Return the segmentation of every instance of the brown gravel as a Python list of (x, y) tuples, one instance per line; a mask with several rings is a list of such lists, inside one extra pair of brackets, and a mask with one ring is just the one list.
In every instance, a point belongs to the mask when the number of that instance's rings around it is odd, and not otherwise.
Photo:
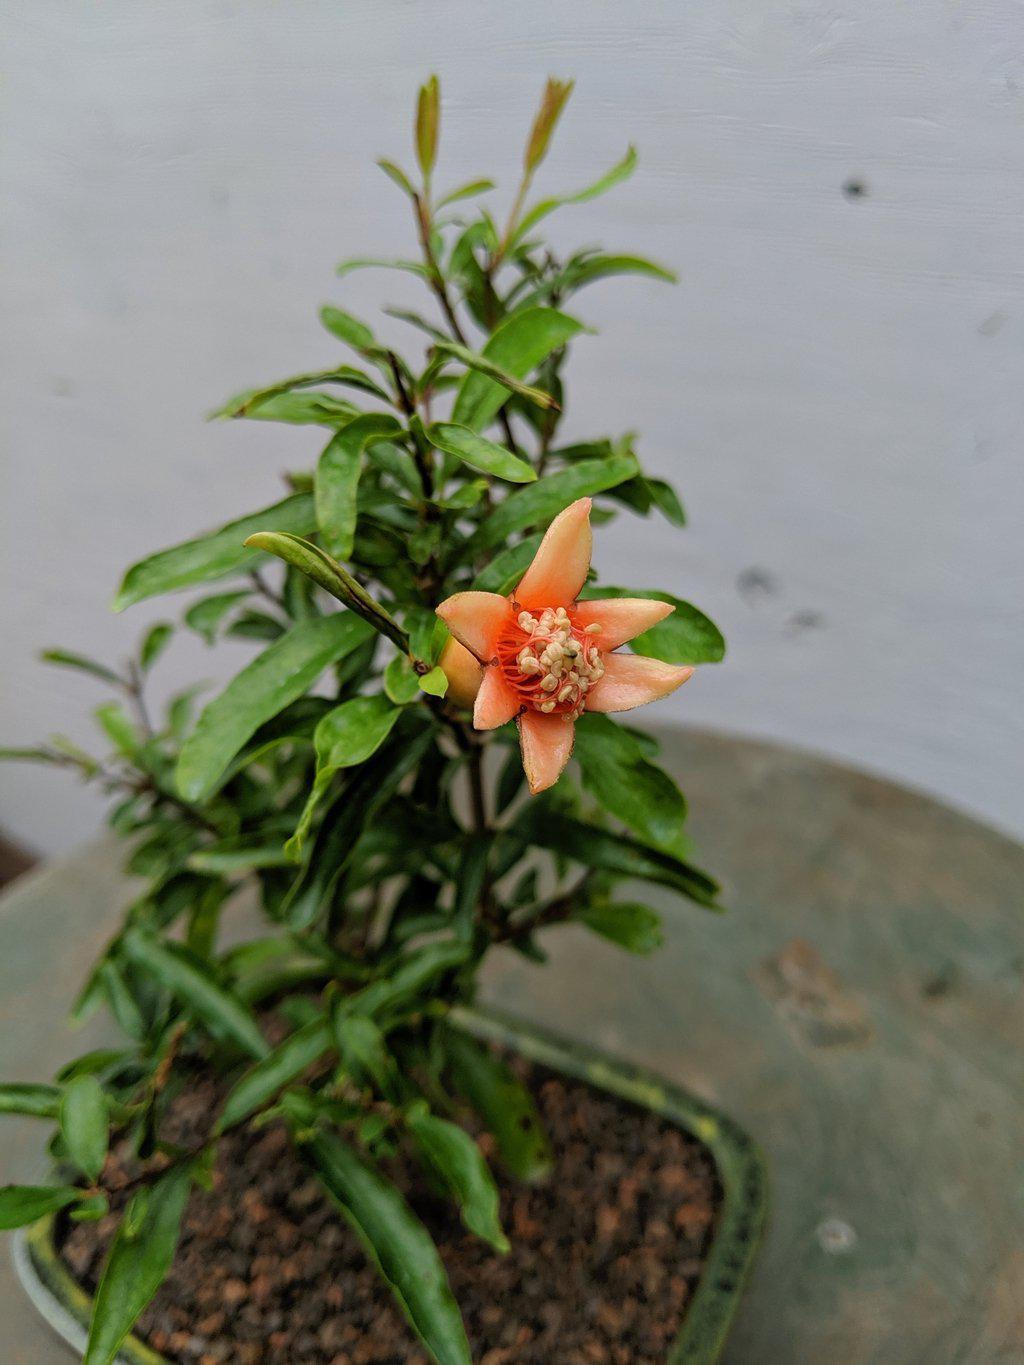
[[(467, 1233), (448, 1204), (426, 1189), (415, 1168), (398, 1163), (393, 1174), (438, 1241), (478, 1365), (637, 1365), (664, 1360), (696, 1282), (719, 1198), (711, 1160), (701, 1146), (665, 1121), (589, 1087), (517, 1061), (533, 1088), (557, 1153), (555, 1175), (540, 1189), (502, 1183), (502, 1218), (513, 1248), (504, 1258)], [(283, 1128), (233, 1134), (222, 1142), (213, 1193), (193, 1193), (173, 1271), (139, 1324), (139, 1334), (173, 1361), (193, 1365), (425, 1365), (425, 1357), (347, 1225), (293, 1153)], [(115, 1220), (67, 1226), (62, 1253), (77, 1278), (94, 1288)], [(210, 1115), (212, 1086), (178, 1102), (185, 1127)]]

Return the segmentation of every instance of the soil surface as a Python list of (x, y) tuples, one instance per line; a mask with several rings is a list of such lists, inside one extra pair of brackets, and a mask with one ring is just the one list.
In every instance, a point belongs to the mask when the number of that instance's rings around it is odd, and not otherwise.
[[(502, 1219), (513, 1249), (503, 1257), (465, 1231), (451, 1206), (426, 1187), (415, 1166), (396, 1161), (392, 1174), (435, 1237), (465, 1319), (474, 1360), (479, 1365), (641, 1365), (665, 1360), (697, 1281), (720, 1197), (711, 1158), (700, 1144), (656, 1116), (579, 1083), (516, 1060), (514, 1066), (531, 1085), (557, 1154), (552, 1180), (536, 1189), (502, 1180)], [(345, 1221), (294, 1153), (282, 1127), (232, 1133), (221, 1144), (213, 1193), (193, 1192), (172, 1272), (137, 1326), (138, 1334), (172, 1361), (195, 1365), (427, 1365), (427, 1359)], [(100, 1223), (67, 1224), (61, 1253), (78, 1279), (94, 1289), (116, 1220), (113, 1215)], [(185, 1130), (204, 1131), (217, 1097), (212, 1084), (179, 1100), (177, 1117)], [(103, 1182), (114, 1187), (126, 1177), (116, 1150)], [(480, 1144), (492, 1155), (486, 1134)]]

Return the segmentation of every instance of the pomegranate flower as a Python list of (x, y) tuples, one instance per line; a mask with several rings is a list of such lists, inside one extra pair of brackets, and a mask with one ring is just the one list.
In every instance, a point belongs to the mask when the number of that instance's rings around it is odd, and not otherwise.
[[(691, 676), (693, 670), (614, 650), (667, 616), (674, 607), (658, 600), (635, 598), (577, 601), (589, 569), (592, 549), (591, 500), (585, 497), (570, 505), (553, 520), (523, 578), (508, 597), (484, 591), (463, 591), (448, 598), (435, 609), (455, 638), (478, 660), (480, 679), (473, 706), (475, 729), (488, 730), (517, 719), (523, 762), (531, 793), (535, 794), (556, 783), (572, 752), (575, 722), (585, 710), (608, 713), (626, 711), (671, 693)], [(466, 667), (459, 668), (459, 699), (466, 699)]]

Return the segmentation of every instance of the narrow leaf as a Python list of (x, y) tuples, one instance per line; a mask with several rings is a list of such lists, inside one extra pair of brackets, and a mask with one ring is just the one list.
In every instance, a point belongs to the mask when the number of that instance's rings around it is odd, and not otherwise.
[(29, 1186), (10, 1185), (0, 1188), (0, 1231), (28, 1225), (81, 1199), (82, 1191), (71, 1186)]
[(563, 814), (542, 803), (535, 802), (524, 811), (517, 826), (532, 843), (597, 870), (640, 879), (667, 886), (707, 909), (721, 910), (716, 901), (718, 885), (703, 872), (680, 859), (656, 849), (650, 848), (627, 836), (610, 832)]
[(208, 535), (180, 544), (139, 561), (127, 571), (114, 603), (116, 611), (152, 596), (219, 578), (249, 566), (256, 557), (255, 551), (245, 545), (246, 538), (259, 531), (272, 529), (305, 535), (316, 529), (314, 501), (312, 494), (295, 494), (274, 505), (235, 521)]
[(425, 179), (429, 181), (436, 160), (440, 119), (440, 90), (437, 75), (431, 75), (429, 79), (421, 86), (418, 93), (415, 128), (415, 139), (417, 159)]
[(277, 556), (306, 575), (343, 603), (380, 633), (385, 635), (403, 650), (408, 650), (408, 639), (389, 612), (372, 598), (351, 574), (323, 550), (300, 537), (286, 533), (262, 532), (250, 538), (250, 545)]
[(188, 1167), (179, 1166), (171, 1169), (153, 1185), (137, 1193), (128, 1205), (110, 1250), (95, 1298), (91, 1325), (83, 1365), (112, 1365), (124, 1340), (166, 1276), (172, 1263), (190, 1187), (191, 1174)]
[[(508, 376), (522, 380), (555, 351), (562, 347), (583, 329), (580, 322), (554, 309), (537, 307), (518, 312), (500, 324), (483, 348), (482, 357)], [(453, 421), (480, 432), (491, 421), (507, 398), (508, 383), (474, 370), (464, 377), (456, 397), (452, 415)]]
[(201, 801), (214, 790), (226, 767), (260, 726), (307, 691), (327, 666), (346, 656), (369, 636), (368, 626), (353, 613), (338, 613), (299, 622), (258, 656), (203, 711), (195, 729), (182, 748), (177, 767), (176, 778), (178, 789), (186, 800)]
[(610, 813), (621, 820), (646, 841), (670, 851), (676, 848), (682, 835), (686, 812), (685, 801), (677, 785), (669, 775), (646, 758), (638, 742), (628, 730), (607, 716), (593, 713), (582, 717), (576, 728), (574, 755), (580, 766), (584, 785)]
[(512, 534), (552, 520), (560, 511), (579, 498), (606, 490), (634, 476), (639, 468), (633, 455), (622, 455), (603, 460), (583, 460), (514, 492), (495, 508), (461, 548), (458, 558), (469, 559), (507, 541)]
[(186, 625), (200, 635), (210, 646), (215, 642), (218, 628), (223, 620), (233, 609), (250, 596), (248, 589), (217, 594), (204, 598), (193, 604), (185, 613), (183, 619)]
[(536, 225), (552, 212), (561, 207), (588, 201), (606, 192), (629, 177), (635, 169), (638, 160), (635, 147), (630, 146), (622, 160), (596, 181), (580, 190), (567, 195), (557, 196), (541, 201), (529, 210), (520, 222), (511, 239), (510, 245), (514, 246), (523, 240)]
[(174, 627), (169, 623), (164, 622), (153, 625), (145, 636), (140, 649), (139, 660), (142, 671), (148, 671), (167, 647), (173, 635)]
[(317, 763), (314, 781), (297, 826), (285, 847), (290, 857), (298, 859), (316, 811), (333, 778), (340, 770), (366, 762), (388, 737), (401, 712), (387, 696), (378, 695), (371, 697), (356, 697), (332, 709), (319, 722), (313, 735)]
[(333, 305), (325, 305), (320, 310), (319, 317), (323, 326), (336, 337), (361, 352), (373, 349), (377, 344), (372, 330), (364, 323)]
[(514, 483), (526, 483), (536, 481), (537, 475), (533, 467), (510, 452), (507, 448), (473, 432), (470, 428), (454, 423), (435, 423), (427, 428), (427, 437), (436, 448), (456, 457), (472, 468)]
[(321, 1015), (294, 1032), (245, 1073), (229, 1093), (216, 1126), (216, 1132), (223, 1132), (246, 1119), (274, 1098), (283, 1087), (295, 1080), (321, 1057), (331, 1045), (331, 1035), (327, 1020)]
[(45, 662), (86, 672), (108, 683), (120, 684), (121, 680), (118, 674), (108, 667), (86, 656), (70, 651), (57, 648), (49, 648), (42, 651), (40, 657)]
[(458, 1125), (431, 1114), (424, 1102), (417, 1102), (406, 1113), (406, 1125), (428, 1163), (449, 1187), (458, 1203), (463, 1221), (468, 1229), (503, 1254), (509, 1250), (509, 1242), (502, 1229), (498, 1215), (499, 1195), (489, 1168), (476, 1142)]
[(574, 81), (561, 81), (550, 77), (546, 83), (540, 107), (532, 125), (524, 154), (524, 168), (528, 174), (532, 173), (545, 157), (554, 131), (565, 105), (574, 87)]
[(531, 1096), (502, 1061), (476, 1041), (455, 1030), (448, 1030), (445, 1035), (445, 1048), (457, 1086), (481, 1116), (497, 1142), (502, 1161), (511, 1173), (521, 1180), (540, 1181), (551, 1173), (553, 1159), (548, 1139)]
[(398, 433), (402, 426), (390, 415), (371, 413), (356, 419), (337, 433), (320, 455), (315, 478), (315, 498), (318, 526), (328, 553), (343, 559), (351, 557), (356, 527), (358, 489), (363, 451), (370, 444), (384, 436)]
[(62, 1091), (54, 1085), (26, 1083), (0, 1083), (0, 1113), (17, 1114), (55, 1120), (59, 1115)]
[(150, 972), (217, 1035), (234, 1043), (250, 1055), (262, 1058), (269, 1049), (250, 1011), (217, 981), (207, 966), (177, 944), (163, 942), (136, 925), (127, 930), (121, 941), (124, 951), (131, 960)]
[(101, 1172), (107, 1155), (109, 1120), (108, 1102), (103, 1088), (94, 1075), (82, 1074), (71, 1080), (66, 1087), (60, 1108), (60, 1128), (69, 1157), (90, 1182), (95, 1183)]
[(663, 938), (660, 915), (645, 906), (637, 903), (608, 903), (588, 907), (580, 913), (579, 919), (594, 932), (633, 953), (646, 954), (653, 952), (663, 944)]
[(338, 1138), (323, 1132), (304, 1145), (305, 1152), (325, 1187), (353, 1227), (367, 1251), (374, 1260), (415, 1330), (439, 1365), (471, 1365), (471, 1358), (461, 1317), (436, 1248), (430, 1236), (395, 1187)]

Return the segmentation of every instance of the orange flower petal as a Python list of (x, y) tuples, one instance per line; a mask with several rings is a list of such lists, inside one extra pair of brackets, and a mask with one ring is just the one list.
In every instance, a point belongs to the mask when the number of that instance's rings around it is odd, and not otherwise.
[(497, 594), (478, 591), (464, 591), (449, 597), (436, 608), (436, 613), (445, 621), (453, 635), (485, 664), (494, 657), (494, 642), (499, 630), (509, 617), (510, 607), (508, 599)]
[(585, 583), (592, 552), (592, 534), (589, 519), (592, 499), (584, 498), (576, 501), (562, 511), (550, 525), (532, 562), (513, 594), (515, 601), (526, 608), (567, 605), (573, 602)]
[(616, 655), (604, 656), (605, 674), (587, 695), (586, 710), (608, 713), (629, 710), (666, 696), (688, 680), (694, 671), (692, 667), (673, 666), (657, 660), (630, 654)]
[(599, 624), (602, 629), (595, 637), (595, 643), (603, 650), (610, 651), (624, 644), (663, 619), (674, 611), (673, 605), (653, 599), (633, 598), (619, 598), (580, 602), (574, 612), (575, 621), (584, 627), (591, 624)]
[(484, 677), (476, 697), (473, 720), (474, 728), (481, 730), (497, 728), (512, 719), (520, 709), (521, 699), (505, 680), (499, 668), (491, 665), (483, 670)]
[(519, 718), (518, 723), (523, 764), (531, 794), (537, 794), (555, 783), (565, 768), (572, 753), (574, 738), (574, 723), (560, 716), (540, 713), (535, 710), (527, 710)]

